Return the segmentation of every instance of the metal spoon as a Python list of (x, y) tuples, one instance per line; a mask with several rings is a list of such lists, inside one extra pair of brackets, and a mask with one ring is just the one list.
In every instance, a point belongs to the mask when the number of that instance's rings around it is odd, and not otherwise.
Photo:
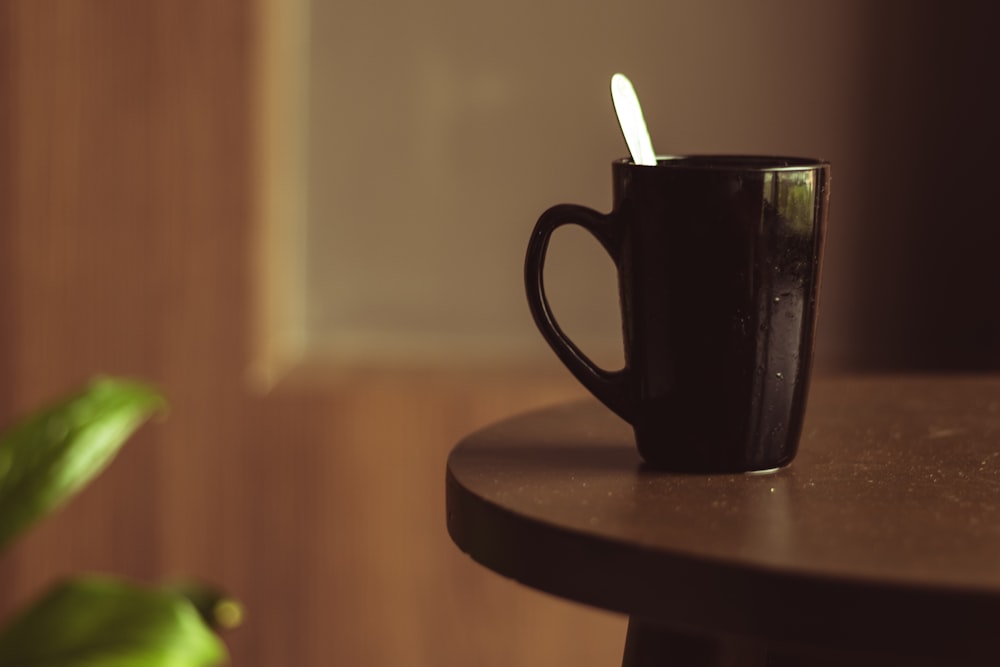
[(634, 163), (638, 165), (656, 166), (656, 157), (638, 99), (632, 84), (624, 74), (617, 73), (612, 76), (611, 83), (611, 90), (613, 102), (622, 132)]

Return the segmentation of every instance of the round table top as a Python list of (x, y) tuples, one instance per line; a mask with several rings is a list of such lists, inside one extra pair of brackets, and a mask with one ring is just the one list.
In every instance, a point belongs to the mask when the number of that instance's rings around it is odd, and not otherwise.
[(657, 472), (641, 466), (630, 427), (594, 400), (559, 406), (514, 417), (473, 434), (457, 445), (447, 463), (448, 529), (456, 544), (481, 564), (532, 587), (567, 598), (690, 631), (751, 636), (772, 642), (864, 651), (883, 651), (996, 663), (1000, 660), (1000, 377), (933, 378), (834, 378), (813, 383), (799, 454), (790, 466), (770, 474), (700, 475)]

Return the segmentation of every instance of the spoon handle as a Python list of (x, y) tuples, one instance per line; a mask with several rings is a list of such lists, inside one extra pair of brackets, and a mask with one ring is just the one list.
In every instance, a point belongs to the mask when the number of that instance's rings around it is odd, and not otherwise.
[(632, 83), (624, 74), (615, 73), (611, 81), (611, 90), (613, 102), (621, 129), (634, 163), (638, 165), (656, 166), (656, 157), (639, 102)]

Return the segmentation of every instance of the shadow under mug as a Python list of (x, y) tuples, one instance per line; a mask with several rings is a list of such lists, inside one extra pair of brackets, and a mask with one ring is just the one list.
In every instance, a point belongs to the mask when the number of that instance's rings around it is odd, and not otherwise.
[[(656, 166), (639, 166), (624, 158), (613, 163), (614, 207), (608, 215), (578, 205), (562, 204), (548, 209), (537, 221), (526, 252), (525, 281), (528, 303), (537, 326), (556, 355), (591, 393), (633, 426), (640, 456), (651, 466), (677, 471), (728, 472), (766, 470), (786, 465), (796, 456), (809, 382), (823, 242), (829, 197), (830, 164), (812, 159), (756, 156), (660, 157)], [(610, 372), (597, 366), (567, 336), (556, 321), (544, 291), (543, 272), (550, 237), (558, 227), (576, 224), (591, 233), (610, 255), (617, 269), (622, 317), (625, 366)]]

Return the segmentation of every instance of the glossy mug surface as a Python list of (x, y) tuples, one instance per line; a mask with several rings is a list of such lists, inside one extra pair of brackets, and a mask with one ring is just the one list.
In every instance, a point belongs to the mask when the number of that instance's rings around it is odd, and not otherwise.
[[(582, 206), (563, 204), (548, 209), (537, 221), (529, 243), (525, 265), (525, 285), (531, 313), (544, 338), (577, 379), (613, 411), (632, 424), (640, 456), (651, 466), (678, 471), (727, 472), (763, 470), (785, 466), (795, 457), (804, 414), (810, 371), (830, 177), (830, 164), (812, 159), (750, 156), (660, 157), (656, 166), (639, 166), (626, 159), (613, 162), (614, 207), (607, 215)], [(614, 372), (597, 367), (558, 325), (546, 298), (542, 276), (549, 239), (558, 226), (576, 223), (592, 234), (608, 252), (617, 267), (622, 315), (625, 367)]]

